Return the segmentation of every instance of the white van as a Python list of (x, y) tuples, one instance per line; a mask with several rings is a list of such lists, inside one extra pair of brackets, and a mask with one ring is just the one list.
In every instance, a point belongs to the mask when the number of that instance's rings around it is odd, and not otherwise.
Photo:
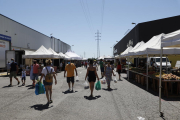
[[(153, 66), (151, 64), (151, 60), (155, 61), (153, 63), (154, 67), (158, 69), (159, 67), (160, 69), (160, 57), (149, 57), (148, 60), (148, 65), (151, 66)], [(162, 68), (165, 69), (166, 67), (166, 57), (162, 57)], [(170, 69), (171, 67), (171, 62), (170, 64), (168, 57), (167, 60), (167, 68)]]

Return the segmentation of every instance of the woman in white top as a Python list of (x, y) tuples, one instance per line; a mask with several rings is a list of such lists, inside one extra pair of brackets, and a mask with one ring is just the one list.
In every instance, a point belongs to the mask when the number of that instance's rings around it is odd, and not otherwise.
[[(53, 67), (51, 67), (52, 62), (50, 59), (46, 60), (46, 67), (44, 67), (41, 73), (42, 73), (40, 80), (40, 83), (43, 77), (43, 83), (45, 87), (46, 91), (46, 96), (48, 101), (47, 104), (50, 105), (48, 104), (53, 102), (52, 99), (52, 87), (53, 81), (51, 82), (47, 82), (45, 79), (45, 78), (48, 73), (52, 75), (54, 77), (55, 81), (55, 86), (57, 83), (57, 82), (55, 74), (56, 74)], [(49, 95), (50, 93), (50, 97)]]

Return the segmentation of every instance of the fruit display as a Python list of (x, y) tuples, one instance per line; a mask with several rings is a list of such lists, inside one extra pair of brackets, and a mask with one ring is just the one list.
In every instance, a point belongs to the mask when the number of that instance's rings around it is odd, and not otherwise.
[(177, 76), (172, 74), (172, 73), (168, 74), (164, 74), (163, 73), (162, 78), (166, 80), (174, 79), (179, 80), (180, 78), (180, 77)]

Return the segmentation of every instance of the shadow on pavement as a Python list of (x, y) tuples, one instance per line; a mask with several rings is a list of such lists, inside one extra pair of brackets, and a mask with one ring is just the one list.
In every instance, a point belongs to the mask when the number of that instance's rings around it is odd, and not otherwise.
[(117, 90), (117, 88), (113, 89), (111, 88), (109, 89), (105, 88), (107, 89), (103, 88), (102, 89), (102, 90), (109, 91)]
[(25, 87), (32, 87), (32, 85), (28, 85)]
[(67, 94), (79, 92), (77, 91), (71, 91), (67, 90), (61, 93)]
[(98, 96), (92, 97), (88, 96), (84, 96), (85, 99), (90, 100), (95, 100), (101, 97), (99, 94)]
[(12, 87), (17, 85), (13, 85), (11, 86), (5, 86), (1, 88), (7, 88)]
[(32, 86), (28, 88), (28, 90), (33, 89), (34, 89), (36, 88)]
[(37, 104), (29, 107), (36, 109), (35, 110), (43, 111), (42, 110), (48, 109), (54, 106), (49, 106), (48, 104), (42, 105), (44, 104)]

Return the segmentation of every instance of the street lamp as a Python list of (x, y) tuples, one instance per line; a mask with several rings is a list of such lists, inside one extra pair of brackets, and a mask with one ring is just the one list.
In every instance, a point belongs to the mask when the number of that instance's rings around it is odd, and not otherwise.
[[(72, 47), (74, 46), (73, 44)], [(72, 49), (71, 48), (71, 50), (72, 50)]]

